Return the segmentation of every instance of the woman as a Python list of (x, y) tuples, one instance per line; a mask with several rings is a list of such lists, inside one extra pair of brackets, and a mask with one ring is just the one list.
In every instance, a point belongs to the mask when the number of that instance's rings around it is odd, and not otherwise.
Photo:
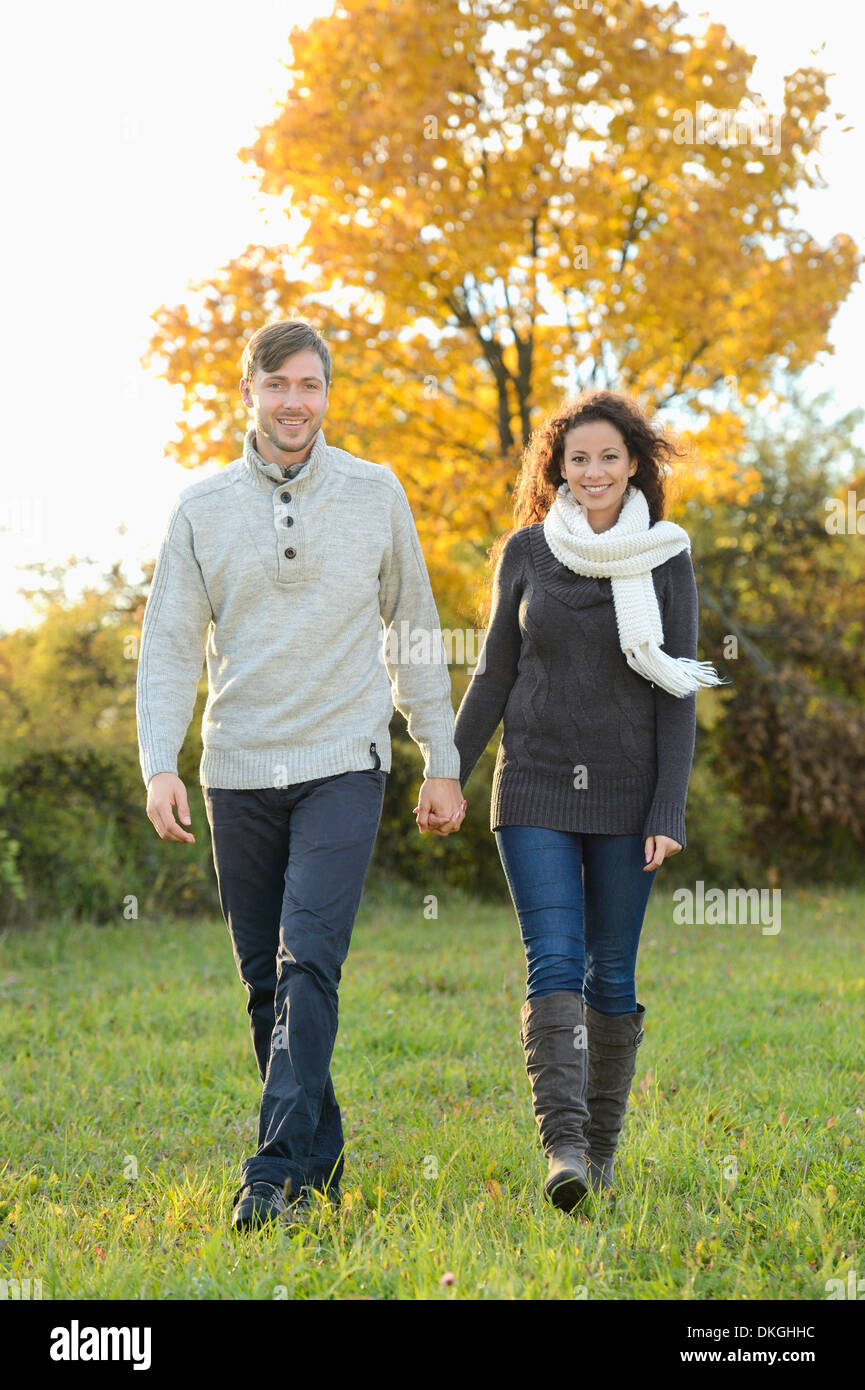
[(594, 392), (555, 412), (531, 438), (515, 493), (515, 529), (498, 543), (491, 612), (482, 657), (458, 712), (455, 728), (463, 788), (502, 717), (503, 735), (495, 767), (490, 819), (523, 938), (527, 961), (527, 988), (520, 1033), (542, 1145), (549, 1164), (544, 1195), (562, 1210), (571, 1211), (588, 1191), (607, 1193), (643, 1030), (644, 1006), (635, 999), (635, 962), (645, 909), (658, 866), (686, 847), (684, 813), (695, 739), (697, 688), (721, 683), (713, 667), (696, 659), (698, 601), (687, 532), (663, 518), (665, 464), (682, 452), (653, 427), (635, 404), (613, 392)]

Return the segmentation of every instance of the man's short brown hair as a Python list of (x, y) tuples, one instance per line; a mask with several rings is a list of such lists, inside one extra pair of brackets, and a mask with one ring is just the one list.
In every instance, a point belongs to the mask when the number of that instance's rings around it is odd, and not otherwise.
[(326, 386), (329, 390), (332, 370), (331, 356), (324, 340), (313, 326), (301, 320), (289, 320), (270, 324), (258, 329), (247, 342), (241, 358), (242, 375), (250, 385), (257, 371), (270, 372), (276, 370), (286, 358), (299, 352), (309, 350), (316, 352), (323, 364)]

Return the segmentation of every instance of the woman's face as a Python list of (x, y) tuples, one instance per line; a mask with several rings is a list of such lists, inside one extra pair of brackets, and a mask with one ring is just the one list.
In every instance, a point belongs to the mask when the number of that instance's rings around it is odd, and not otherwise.
[(610, 421), (601, 420), (581, 424), (568, 431), (564, 440), (562, 475), (575, 499), (583, 506), (592, 529), (597, 532), (605, 531), (614, 525), (619, 515), (629, 479), (638, 469), (638, 460), (629, 458), (623, 435)]

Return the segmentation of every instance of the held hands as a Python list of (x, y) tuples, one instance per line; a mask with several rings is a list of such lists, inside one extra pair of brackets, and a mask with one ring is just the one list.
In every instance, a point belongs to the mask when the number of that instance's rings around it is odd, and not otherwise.
[(190, 815), (187, 795), (184, 783), (177, 775), (169, 772), (154, 774), (148, 785), (146, 812), (161, 839), (195, 843), (195, 837), (176, 822), (171, 808), (176, 807), (180, 820), (186, 825), (190, 825)]
[(422, 834), (429, 832), (445, 837), (460, 829), (468, 805), (462, 795), (459, 780), (451, 778), (426, 778), (422, 784), (417, 805), (414, 809), (417, 819), (418, 830)]
[(664, 859), (682, 851), (683, 846), (669, 836), (647, 836), (645, 843), (645, 853), (646, 863), (643, 872), (651, 871), (657, 868), (663, 863)]

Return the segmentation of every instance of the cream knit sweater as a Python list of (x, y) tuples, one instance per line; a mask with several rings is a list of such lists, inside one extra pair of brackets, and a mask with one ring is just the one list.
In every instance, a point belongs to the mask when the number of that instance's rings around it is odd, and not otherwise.
[[(173, 771), (192, 715), (205, 649), (209, 692), (202, 724), (201, 784), (227, 788), (273, 787), (369, 767), (391, 768), (389, 727), (394, 705), (406, 716), (409, 734), (423, 753), (425, 777), (459, 777), (459, 756), (454, 745), (450, 683), (434, 599), (405, 490), (389, 468), (363, 460), (330, 445), (319, 430), (307, 461), (293, 478), (257, 455), (253, 430), (247, 432), (243, 455), (216, 475), (185, 487), (173, 509), (159, 554), (143, 621), (138, 674), (137, 709), (141, 771), (146, 784), (157, 771)], [(389, 626), (405, 624), (432, 634), (426, 661), (384, 640)]]

